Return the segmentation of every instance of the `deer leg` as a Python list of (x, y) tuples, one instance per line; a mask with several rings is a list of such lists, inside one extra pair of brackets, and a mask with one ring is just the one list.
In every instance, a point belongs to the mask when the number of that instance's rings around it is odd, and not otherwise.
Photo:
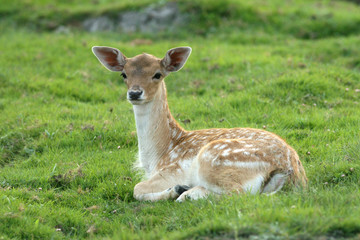
[(262, 193), (267, 193), (265, 194), (271, 195), (275, 193), (281, 189), (286, 181), (287, 181), (290, 174), (292, 174), (292, 171), (288, 171), (287, 173), (277, 173), (270, 176), (269, 180), (265, 185), (263, 189)]
[[(142, 182), (138, 184), (137, 184), (134, 189), (134, 198), (140, 201), (157, 201), (161, 200), (174, 199), (178, 197), (180, 195), (175, 191), (175, 187), (169, 187), (168, 189), (164, 190), (158, 192), (152, 188), (151, 187), (147, 182)], [(149, 192), (148, 189), (153, 189)]]
[(177, 198), (176, 202), (182, 202), (188, 199), (191, 200), (196, 200), (200, 199), (205, 198), (209, 195), (210, 191), (209, 192), (206, 188), (199, 186), (195, 186), (197, 187), (192, 188), (189, 190), (184, 192)]
[(175, 199), (184, 192), (190, 188), (185, 185), (179, 185), (179, 179), (185, 179), (180, 175), (182, 174), (177, 172), (171, 167), (168, 168), (161, 171), (152, 177), (148, 180), (139, 183), (135, 186), (134, 191), (134, 198), (140, 201), (155, 201), (171, 199)]

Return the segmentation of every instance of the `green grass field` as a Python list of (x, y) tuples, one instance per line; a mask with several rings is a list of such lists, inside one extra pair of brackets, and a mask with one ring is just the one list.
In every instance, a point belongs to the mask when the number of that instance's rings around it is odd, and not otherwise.
[[(181, 11), (192, 14), (186, 27), (170, 32), (124, 34), (117, 32), (88, 33), (71, 24), (88, 17), (141, 8), (155, 1), (99, 1), (0, 0), (0, 239), (215, 239), (309, 239), (360, 238), (360, 6), (347, 1), (267, 1), (263, 0), (249, 1), (178, 1)], [(169, 48), (187, 45), (194, 49), (184, 68), (166, 79), (170, 109), (182, 126), (189, 130), (218, 127), (244, 127), (265, 128), (287, 140), (298, 152), (309, 178), (309, 187), (303, 190), (285, 190), (271, 196), (259, 195), (234, 195), (182, 203), (167, 201), (153, 203), (136, 201), (133, 197), (133, 188), (143, 177), (131, 168), (137, 153), (136, 129), (131, 105), (126, 101), (126, 87), (119, 74), (109, 72), (101, 66), (91, 51), (92, 45), (106, 45), (116, 47), (130, 57), (145, 51), (161, 58)], [(70, 34), (57, 34), (52, 30), (59, 25), (72, 25)], [(167, 1), (157, 1), (161, 5)]]

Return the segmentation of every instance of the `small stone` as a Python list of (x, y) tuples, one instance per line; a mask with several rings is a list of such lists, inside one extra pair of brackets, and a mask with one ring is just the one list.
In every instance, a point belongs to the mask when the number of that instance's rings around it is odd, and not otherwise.
[(21, 211), (21, 212), (25, 210), (25, 205), (22, 203), (20, 203), (19, 206), (19, 211)]
[(86, 210), (91, 212), (100, 208), (96, 205), (92, 205), (94, 206), (91, 206), (87, 208), (86, 209)]
[(181, 121), (185, 124), (185, 125), (191, 123), (191, 120), (189, 119), (185, 119)]
[(91, 234), (95, 233), (97, 229), (96, 229), (95, 225), (91, 225), (87, 231), (86, 232), (86, 233)]
[(94, 126), (90, 124), (84, 124), (86, 125), (82, 125), (81, 128), (83, 131), (88, 130), (94, 131)]
[(304, 63), (299, 63), (298, 66), (300, 68), (306, 68), (306, 64)]
[(244, 88), (244, 86), (240, 84), (239, 83), (236, 87), (237, 90), (243, 90)]
[(37, 201), (41, 200), (40, 199), (37, 195), (33, 195), (35, 196), (32, 196), (32, 200)]

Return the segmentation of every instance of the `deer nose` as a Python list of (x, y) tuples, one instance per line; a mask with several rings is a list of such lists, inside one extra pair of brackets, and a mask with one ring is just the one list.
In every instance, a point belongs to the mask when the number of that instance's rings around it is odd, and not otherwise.
[(141, 90), (132, 90), (128, 92), (129, 98), (131, 100), (138, 100), (142, 94), (144, 92)]

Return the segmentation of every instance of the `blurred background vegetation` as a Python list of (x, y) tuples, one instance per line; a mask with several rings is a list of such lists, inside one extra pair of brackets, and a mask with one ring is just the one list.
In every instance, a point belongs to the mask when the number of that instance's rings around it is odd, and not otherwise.
[[(153, 39), (162, 38), (182, 38), (197, 35), (237, 43), (248, 40), (259, 41), (266, 41), (270, 38), (276, 39), (284, 37), (307, 39), (317, 39), (329, 37), (344, 36), (358, 34), (360, 30), (360, 19), (359, 8), (354, 1), (346, 1), (274, 0), (270, 1), (256, 0), (252, 1), (230, 0), (217, 1), (213, 0), (200, 0), (196, 1), (186, 0), (181, 1), (125, 0), (120, 1), (102, 0), (85, 1), (81, 0), (57, 0), (53, 1), (43, 0), (1, 0), (0, 9), (0, 18), (3, 26), (10, 26), (16, 28), (26, 28), (35, 31), (61, 31), (61, 26), (66, 28), (65, 32), (89, 29), (84, 24), (87, 20), (102, 17), (114, 24), (110, 29), (120, 34), (125, 32), (128, 38), (139, 32), (147, 32), (145, 35)], [(155, 19), (162, 27), (152, 31), (154, 29), (143, 30), (140, 25), (135, 29), (126, 29), (122, 27), (121, 18), (137, 21), (131, 13), (137, 12), (148, 16), (139, 23), (145, 24)], [(101, 25), (98, 30), (103, 31), (110, 30), (106, 22), (101, 30)], [(173, 27), (174, 18), (179, 18)], [(158, 19), (156, 14), (163, 14)]]
[[(61, 239), (65, 238), (162, 239), (220, 239), (224, 238), (281, 239), (333, 239), (359, 236), (360, 168), (359, 136), (360, 116), (360, 8), (359, 1), (311, 0), (189, 0), (175, 1), (136, 0), (0, 0), (0, 239)], [(298, 151), (309, 178), (309, 187), (303, 191), (284, 191), (270, 197), (242, 195), (181, 204), (169, 201), (156, 203), (140, 203), (132, 197), (133, 186), (142, 178), (131, 167), (136, 158), (137, 142), (132, 107), (126, 100), (126, 88), (119, 75), (105, 70), (91, 53), (92, 45), (105, 45), (118, 47), (128, 58), (145, 51), (161, 58), (169, 48), (184, 45), (192, 46), (193, 52), (186, 65), (179, 73), (169, 75), (166, 80), (170, 109), (180, 124), (188, 130), (217, 127), (245, 127), (264, 128), (281, 136)]]

